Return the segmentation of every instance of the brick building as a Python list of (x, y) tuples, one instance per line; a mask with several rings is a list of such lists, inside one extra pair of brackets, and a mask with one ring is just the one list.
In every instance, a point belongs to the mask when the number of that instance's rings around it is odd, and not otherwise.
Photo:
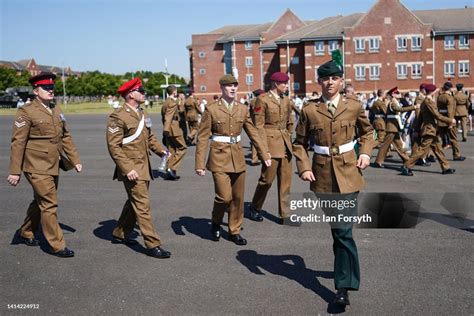
[(467, 89), (474, 90), (474, 79), (471, 68), (474, 57), (472, 46), (474, 37), (474, 8), (469, 8), (411, 11), (397, 0), (378, 0), (368, 12), (329, 17), (316, 21), (303, 21), (288, 9), (274, 22), (261, 24), (224, 26), (207, 34), (192, 34), (192, 44), (188, 46), (191, 74), (191, 84), (197, 96), (205, 97), (219, 93), (218, 78), (225, 73), (233, 73), (238, 76), (240, 96), (259, 88), (269, 89), (269, 75), (276, 71), (287, 72), (290, 77), (290, 92), (298, 94), (309, 94), (313, 91), (319, 91), (316, 72), (319, 65), (330, 59), (330, 52), (338, 48), (344, 56), (345, 76), (346, 82), (351, 82), (357, 91), (368, 92), (378, 89), (388, 89), (396, 85), (402, 90), (416, 90), (421, 82), (442, 83), (449, 79), (456, 83), (462, 82)]
[[(55, 66), (41, 65), (37, 64), (34, 58), (29, 59), (17, 61), (4, 61), (0, 60), (0, 67), (10, 68), (15, 70), (19, 73), (26, 71), (32, 76), (36, 75), (43, 71), (46, 72), (51, 72), (61, 77), (63, 69), (60, 67)], [(67, 76), (80, 76), (81, 73), (76, 71), (72, 71), (70, 67), (64, 67), (64, 74), (67, 78)]]

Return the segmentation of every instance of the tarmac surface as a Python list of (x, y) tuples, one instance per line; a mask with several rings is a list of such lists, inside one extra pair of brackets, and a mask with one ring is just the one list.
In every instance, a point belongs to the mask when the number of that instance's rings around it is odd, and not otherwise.
[[(227, 234), (218, 242), (211, 241), (209, 236), (210, 220), (214, 191), (211, 173), (199, 178), (194, 172), (194, 147), (189, 148), (179, 173), (180, 181), (166, 181), (160, 178), (151, 183), (150, 190), (154, 224), (162, 239), (164, 248), (172, 252), (172, 258), (164, 260), (144, 256), (143, 239), (138, 236), (141, 245), (132, 247), (110, 243), (111, 233), (127, 196), (122, 184), (112, 180), (114, 165), (107, 151), (105, 140), (106, 115), (69, 115), (67, 119), (83, 163), (83, 172), (78, 174), (73, 171), (62, 173), (60, 180), (58, 217), (64, 231), (67, 245), (76, 252), (75, 258), (61, 259), (50, 255), (44, 239), (41, 247), (29, 247), (19, 243), (14, 234), (22, 223), (32, 196), (32, 189), (23, 176), (18, 187), (10, 187), (7, 182), (12, 116), (0, 116), (0, 211), (0, 315), (34, 314), (45, 315), (94, 315), (99, 314), (122, 315), (154, 314), (173, 315), (236, 315), (253, 314), (280, 315), (321, 315), (343, 313), (356, 315), (472, 315), (474, 306), (474, 222), (472, 198), (474, 190), (474, 137), (469, 136), (467, 143), (461, 143), (465, 162), (452, 162), (452, 152), (444, 151), (456, 171), (455, 175), (441, 175), (439, 164), (435, 163), (430, 167), (416, 167), (414, 177), (401, 177), (398, 169), (401, 164), (397, 157), (387, 161), (387, 169), (368, 168), (364, 173), (367, 183), (365, 195), (361, 194), (360, 213), (371, 214), (373, 221), (354, 230), (361, 266), (361, 289), (350, 293), (351, 305), (344, 311), (331, 305), (334, 295), (332, 240), (328, 224), (304, 223), (299, 227), (282, 226), (276, 223), (277, 209), (276, 182), (269, 193), (265, 205), (265, 221), (258, 223), (244, 219), (242, 235), (249, 240), (247, 246), (238, 246), (227, 240)], [(259, 176), (260, 166), (247, 166), (245, 202), (250, 202)], [(301, 197), (310, 187), (293, 173), (292, 198)], [(161, 140), (161, 118), (153, 113), (154, 130)], [(159, 156), (152, 156), (153, 169), (157, 169), (160, 162)], [(246, 136), (242, 144), (248, 148)]]

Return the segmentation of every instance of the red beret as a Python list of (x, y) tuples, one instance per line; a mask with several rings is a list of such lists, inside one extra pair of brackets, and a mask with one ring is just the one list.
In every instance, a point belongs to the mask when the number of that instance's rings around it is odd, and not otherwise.
[(29, 81), (33, 86), (44, 85), (49, 85), (54, 84), (54, 80), (56, 79), (56, 75), (50, 72), (42, 72), (38, 75), (34, 76), (29, 79)]
[(398, 87), (395, 87), (391, 89), (387, 92), (388, 95), (399, 94), (400, 92), (398, 91)]
[(419, 87), (420, 90), (425, 89), (425, 88), (427, 84), (425, 83), (421, 83)]
[(431, 84), (425, 84), (424, 88), (427, 93), (429, 93), (435, 91), (437, 87), (435, 86), (437, 85)]
[(140, 87), (141, 85), (142, 87), (142, 82), (140, 78), (138, 77), (126, 82), (119, 87), (117, 91), (117, 93), (121, 94), (124, 97), (131, 91)]
[(282, 72), (276, 72), (272, 74), (270, 78), (271, 81), (281, 82), (285, 82), (289, 81), (289, 76), (286, 74)]

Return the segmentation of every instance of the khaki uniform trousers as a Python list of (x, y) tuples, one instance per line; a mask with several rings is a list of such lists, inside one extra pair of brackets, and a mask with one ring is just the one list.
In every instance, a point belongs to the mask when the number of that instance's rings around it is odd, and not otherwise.
[(256, 188), (252, 202), (252, 206), (258, 211), (261, 211), (268, 192), (276, 176), (277, 177), (278, 195), (278, 206), (279, 216), (282, 218), (286, 218), (290, 216), (290, 212), (288, 206), (288, 199), (290, 191), (292, 175), (292, 171), (291, 158), (286, 157), (282, 158), (271, 158), (271, 167), (266, 167), (266, 165), (262, 164), (261, 174)]
[(57, 252), (64, 249), (66, 246), (63, 233), (59, 225), (57, 218), (57, 209), (58, 205), (57, 200), (58, 176), (25, 173), (25, 177), (31, 185), (34, 191), (34, 199), (30, 204), (23, 224), (20, 229), (20, 236), (27, 238), (34, 238), (34, 233), (38, 228), (41, 221), (42, 231), (45, 238), (49, 244), (53, 252)]
[(189, 129), (188, 139), (194, 142), (196, 134), (197, 134), (199, 126), (199, 122), (197, 121), (188, 121), (188, 125)]
[(461, 154), (458, 141), (457, 138), (456, 129), (453, 125), (453, 127), (440, 127), (438, 128), (438, 132), (442, 138), (444, 136), (442, 135), (447, 135), (448, 138), (450, 143), (451, 143), (453, 155), (453, 158), (458, 158), (462, 155)]
[(449, 164), (443, 152), (439, 138), (436, 136), (432, 136), (428, 135), (422, 137), (421, 143), (417, 151), (412, 154), (409, 159), (405, 162), (405, 166), (411, 169), (415, 164), (417, 160), (425, 156), (431, 149), (437, 158), (440, 164), (442, 169), (445, 170), (449, 168)]
[(378, 154), (375, 161), (376, 163), (381, 164), (384, 162), (391, 145), (393, 143), (396, 151), (402, 160), (404, 162), (410, 158), (403, 152), (403, 146), (398, 132), (387, 132), (384, 141), (380, 147)]
[(184, 138), (181, 134), (181, 136), (175, 137), (168, 137), (167, 141), (168, 149), (170, 153), (170, 156), (168, 162), (168, 167), (174, 171), (176, 171), (179, 167), (186, 153), (187, 149), (186, 143)]
[(467, 116), (455, 116), (456, 121), (460, 121), (461, 122), (462, 136), (462, 140), (467, 139), (467, 131), (468, 133), (467, 126)]
[(128, 199), (125, 203), (116, 228), (112, 231), (113, 236), (123, 239), (127, 237), (133, 230), (135, 226), (137, 222), (144, 241), (146, 248), (150, 249), (161, 245), (160, 238), (154, 227), (151, 214), (148, 189), (149, 187), (149, 181), (138, 181), (134, 182), (130, 181), (123, 181), (128, 197)]
[(229, 233), (232, 235), (240, 234), (241, 227), (244, 215), (244, 203), (245, 181), (245, 171), (238, 173), (213, 172), (213, 177), (215, 189), (215, 196), (212, 214), (212, 223), (219, 225), (222, 223), (225, 211), (228, 211), (228, 221)]

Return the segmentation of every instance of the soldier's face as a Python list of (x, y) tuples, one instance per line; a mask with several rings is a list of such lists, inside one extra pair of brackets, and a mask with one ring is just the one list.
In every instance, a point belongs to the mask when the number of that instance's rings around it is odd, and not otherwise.
[(238, 84), (228, 84), (226, 85), (221, 85), (221, 87), (222, 95), (226, 98), (231, 99), (235, 98), (238, 88)]
[(275, 86), (277, 90), (278, 94), (285, 93), (288, 91), (288, 82), (275, 82)]
[(328, 76), (326, 77), (318, 78), (318, 83), (321, 85), (323, 94), (325, 95), (332, 96), (338, 93), (341, 89), (343, 85), (344, 80), (342, 77), (338, 76)]
[(45, 86), (40, 86), (34, 89), (33, 91), (36, 96), (43, 101), (52, 101), (54, 98), (54, 85), (47, 85)]
[(144, 103), (145, 99), (145, 91), (141, 86), (140, 89), (135, 90), (131, 92), (130, 91), (131, 96), (136, 102), (140, 104)]

